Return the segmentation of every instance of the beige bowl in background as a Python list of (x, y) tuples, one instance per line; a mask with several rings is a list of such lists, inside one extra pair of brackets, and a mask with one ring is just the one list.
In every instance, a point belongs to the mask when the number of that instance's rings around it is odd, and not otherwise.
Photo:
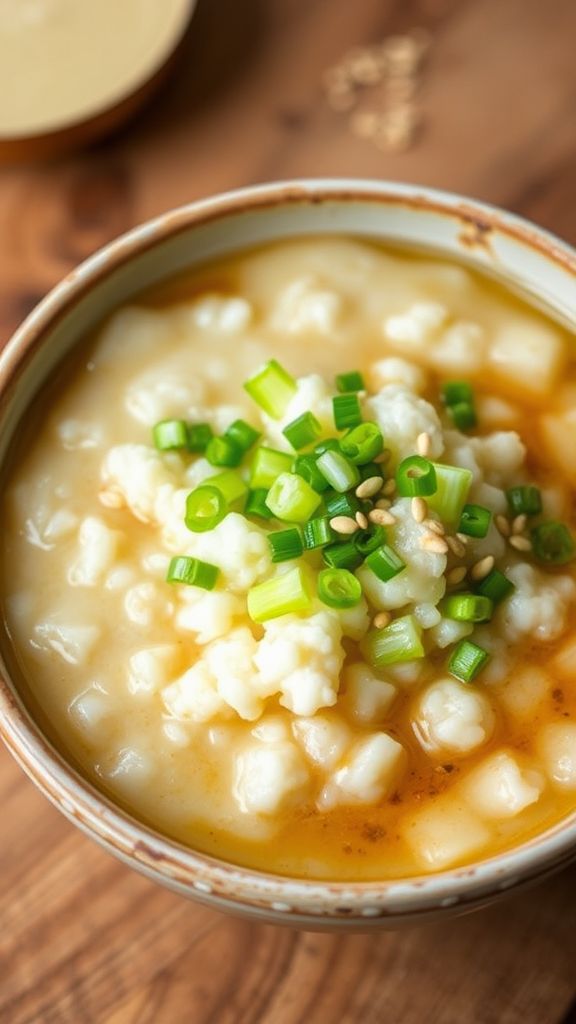
[[(321, 180), (284, 183), (255, 187), (192, 204), (133, 230), (88, 260), (58, 285), (26, 320), (0, 358), (0, 469), (6, 465), (11, 441), (39, 389), (58, 363), (108, 312), (143, 289), (187, 268), (262, 242), (309, 234), (337, 233), (411, 246), (467, 262), (523, 293), (572, 331), (576, 331), (576, 253), (563, 243), (526, 222), (483, 204), (416, 186), (360, 181)], [(267, 921), (317, 929), (389, 928), (475, 909), (522, 885), (535, 882), (576, 858), (576, 814), (514, 850), (466, 867), (418, 878), (378, 883), (338, 883), (298, 880), (241, 868), (197, 852), (160, 835), (122, 811), (84, 779), (50, 743), (19, 692), (18, 670), (6, 633), (0, 636), (0, 731), (9, 749), (34, 782), (71, 821), (131, 866), (180, 893), (216, 907)]]

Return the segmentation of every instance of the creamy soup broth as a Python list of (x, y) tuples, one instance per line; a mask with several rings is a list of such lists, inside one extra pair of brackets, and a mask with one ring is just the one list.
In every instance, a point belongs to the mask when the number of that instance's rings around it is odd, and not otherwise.
[[(330, 414), (335, 374), (358, 368), (366, 379), (365, 419), (379, 421), (391, 458), (387, 473), (428, 434), (436, 461), (472, 468), (474, 479), (469, 497), (514, 526), (504, 491), (525, 482), (541, 489), (545, 517), (574, 525), (576, 382), (573, 342), (561, 328), (495, 284), (442, 260), (393, 252), (356, 240), (318, 238), (279, 243), (191, 272), (114, 313), (39, 403), (4, 490), (2, 537), (4, 611), (9, 635), (28, 688), (48, 720), (59, 744), (97, 786), (138, 818), (196, 849), (248, 866), (302, 877), (363, 880), (406, 877), (482, 859), (531, 838), (576, 808), (575, 563), (548, 568), (512, 545), (493, 520), (486, 538), (468, 541), (460, 554), (423, 551), (408, 499), (389, 498), (398, 520), (387, 533), (401, 550), (414, 582), (410, 594), (389, 597), (359, 568), (365, 596), (357, 607), (341, 614), (316, 601), (308, 614), (256, 625), (246, 614), (246, 590), (286, 568), (270, 564), (266, 522), (230, 514), (214, 534), (191, 535), (182, 524), (183, 500), (214, 470), (201, 455), (155, 452), (153, 424), (173, 417), (211, 424), (217, 434), (240, 416), (265, 433), (265, 444), (289, 452), (280, 427), (309, 408), (329, 436), (336, 435)], [(470, 589), (470, 568), (491, 554), (516, 587), (485, 625), (450, 621), (438, 609), (446, 594)], [(392, 617), (415, 615), (427, 656), (381, 669), (369, 665), (358, 646), (383, 609)], [(295, 396), (280, 424), (262, 415), (241, 384), (273, 357), (298, 381)], [(190, 552), (221, 568), (214, 592), (166, 582), (167, 562), (190, 541)], [(478, 424), (472, 431), (456, 432), (438, 398), (443, 381), (455, 379), (473, 384)], [(458, 683), (446, 669), (454, 646), (468, 635), (492, 656), (472, 683)], [(449, 572), (462, 566), (469, 574), (460, 584), (450, 584)], [(309, 666), (315, 674), (307, 692), (299, 671)], [(308, 557), (313, 575), (322, 564), (318, 552)], [(530, 523), (517, 534), (530, 538)]]

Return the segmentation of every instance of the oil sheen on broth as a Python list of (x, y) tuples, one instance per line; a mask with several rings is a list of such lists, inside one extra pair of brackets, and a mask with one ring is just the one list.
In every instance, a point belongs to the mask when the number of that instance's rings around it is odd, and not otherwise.
[[(572, 812), (576, 805), (576, 660), (574, 563), (543, 565), (531, 548), (534, 526), (552, 520), (573, 527), (576, 468), (576, 380), (572, 340), (560, 328), (506, 291), (455, 264), (389, 251), (354, 239), (317, 238), (278, 243), (190, 273), (114, 313), (53, 387), (14, 463), (3, 503), (4, 611), (25, 681), (63, 747), (93, 782), (137, 817), (188, 845), (244, 865), (310, 878), (357, 879), (400, 878), (468, 863), (523, 842)], [(363, 374), (362, 416), (380, 427), (390, 461), (378, 464), (389, 480), (402, 460), (422, 449), (431, 461), (471, 471), (465, 502), (488, 508), (494, 514), (485, 538), (456, 538), (457, 523), (443, 525), (430, 496), (426, 522), (416, 522), (412, 500), (388, 489), (372, 498), (388, 516), (386, 538), (406, 567), (385, 583), (365, 565), (354, 570), (364, 589), (360, 603), (344, 612), (315, 597), (315, 580), (323, 565), (321, 548), (291, 562), (272, 564), (267, 533), (290, 525), (231, 512), (211, 531), (192, 533), (183, 523), (186, 496), (211, 475), (223, 472), (200, 455), (155, 450), (152, 426), (169, 418), (210, 424), (217, 435), (240, 417), (264, 433), (257, 444), (290, 453), (282, 428), (308, 410), (319, 419), (323, 438), (338, 436), (331, 416), (336, 375), (353, 369)], [(314, 597), (307, 611), (256, 623), (246, 613), (247, 590), (307, 562)], [(476, 591), (483, 571), (472, 568), (489, 557), (515, 588), (493, 608), (491, 621), (477, 624), (448, 617), (447, 597)], [(410, 620), (426, 656), (378, 667), (370, 664), (375, 617)], [(296, 386), (279, 421), (266, 416), (241, 385), (273, 357), (296, 379)], [(180, 553), (218, 566), (221, 574), (213, 591), (165, 581), (170, 558)], [(439, 396), (447, 380), (471, 384), (478, 425), (458, 430)], [(472, 682), (460, 683), (446, 668), (452, 653), (467, 638), (491, 656)], [(505, 491), (531, 485), (541, 492), (543, 512), (523, 519), (512, 513)], [(253, 453), (234, 472), (246, 475)]]

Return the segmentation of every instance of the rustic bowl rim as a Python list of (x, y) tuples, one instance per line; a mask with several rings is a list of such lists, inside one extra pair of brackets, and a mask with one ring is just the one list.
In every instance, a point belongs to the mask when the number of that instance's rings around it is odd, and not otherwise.
[[(76, 825), (126, 862), (172, 888), (218, 906), (259, 914), (271, 920), (293, 915), (298, 920), (313, 922), (351, 915), (357, 920), (427, 916), (451, 907), (472, 908), (499, 893), (537, 879), (576, 857), (576, 812), (518, 847), (460, 868), (398, 880), (358, 882), (310, 880), (249, 869), (201, 853), (168, 838), (129, 815), (80, 775), (48, 740), (28, 710), (4, 666), (0, 679), (0, 735), (16, 760), (46, 796)], [(9, 391), (28, 364), (49, 340), (54, 326), (93, 286), (142, 253), (183, 232), (191, 231), (216, 219), (294, 204), (340, 203), (381, 203), (439, 215), (477, 233), (477, 244), (484, 245), (486, 233), (521, 244), (576, 280), (576, 251), (555, 236), (525, 220), (489, 204), (444, 191), (404, 183), (337, 179), (301, 179), (251, 186), (193, 202), (139, 225), (95, 253), (58, 283), (21, 324), (0, 355), (0, 411), (10, 401)]]

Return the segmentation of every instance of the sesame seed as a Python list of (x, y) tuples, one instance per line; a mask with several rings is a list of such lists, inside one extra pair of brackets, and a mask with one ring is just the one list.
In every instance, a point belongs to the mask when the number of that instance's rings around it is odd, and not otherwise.
[(358, 525), (354, 518), (343, 516), (335, 516), (330, 521), (330, 527), (336, 532), (345, 535), (355, 533), (358, 529)]
[(527, 522), (527, 516), (524, 514), (520, 514), (513, 519), (512, 524), (512, 534), (515, 535), (521, 534), (525, 530)]
[(392, 453), (389, 449), (384, 449), (380, 454), (374, 457), (373, 461), (378, 464), (384, 464), (388, 462), (390, 458)]
[(378, 525), (393, 525), (396, 521), (395, 517), (387, 510), (379, 509), (373, 509), (368, 514), (369, 521)]
[(467, 545), (470, 539), (471, 538), (467, 535), (460, 532), (456, 532), (456, 537), (462, 544)]
[(364, 530), (368, 528), (368, 520), (365, 514), (360, 511), (357, 511), (355, 517), (356, 523), (360, 528)]
[(431, 532), (424, 535), (420, 538), (419, 545), (421, 549), (431, 553), (444, 554), (448, 553), (448, 544), (443, 538), (432, 532)]
[(466, 551), (464, 544), (459, 541), (456, 537), (448, 536), (450, 537), (446, 537), (446, 541), (450, 549), (456, 557), (463, 557)]
[(369, 498), (374, 496), (382, 489), (383, 481), (381, 477), (377, 476), (373, 476), (366, 479), (359, 484), (355, 492), (356, 496), (360, 498)]
[(439, 521), (428, 518), (424, 520), (423, 525), (429, 530), (441, 536), (445, 535), (445, 528), (443, 524)]
[(485, 578), (493, 569), (495, 562), (494, 556), (489, 555), (475, 563), (475, 564), (470, 571), (471, 578), (475, 581), (479, 581)]
[(391, 505), (390, 499), (383, 498), (376, 501), (375, 505), (376, 509), (389, 509)]
[(384, 484), (383, 491), (384, 496), (390, 496), (395, 492), (396, 488), (396, 484), (395, 479), (391, 478)]
[(511, 546), (515, 549), (519, 551), (527, 552), (532, 550), (532, 543), (528, 538), (523, 536), (516, 535), (509, 538), (509, 542)]
[(503, 515), (495, 515), (495, 523), (498, 530), (502, 536), (506, 538), (510, 536), (510, 524), (507, 518)]
[(374, 627), (378, 629), (382, 629), (389, 625), (391, 621), (391, 616), (389, 612), (384, 611), (380, 612), (374, 617), (373, 622)]
[(428, 506), (426, 501), (421, 497), (418, 496), (411, 499), (411, 513), (414, 520), (418, 523), (423, 523), (427, 516), (428, 512)]
[(457, 585), (461, 583), (464, 579), (467, 571), (465, 566), (460, 566), (452, 569), (447, 575), (447, 580), (448, 584), (453, 585)]
[(423, 457), (428, 457), (431, 452), (431, 437), (427, 432), (423, 432), (418, 435), (416, 442), (416, 449), (418, 454)]

